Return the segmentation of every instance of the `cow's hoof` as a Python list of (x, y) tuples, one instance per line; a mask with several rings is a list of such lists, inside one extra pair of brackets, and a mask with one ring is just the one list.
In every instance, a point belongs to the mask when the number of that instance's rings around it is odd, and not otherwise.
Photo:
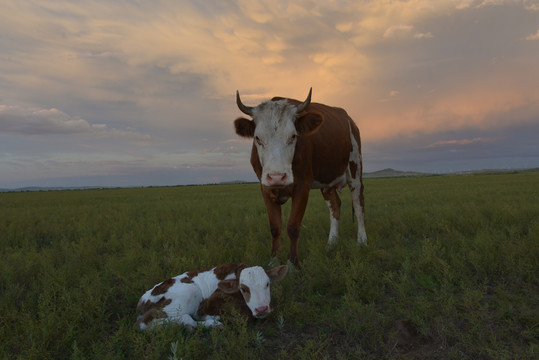
[(297, 266), (293, 264), (290, 260), (287, 260), (288, 272), (290, 274), (296, 273), (300, 271), (299, 265)]

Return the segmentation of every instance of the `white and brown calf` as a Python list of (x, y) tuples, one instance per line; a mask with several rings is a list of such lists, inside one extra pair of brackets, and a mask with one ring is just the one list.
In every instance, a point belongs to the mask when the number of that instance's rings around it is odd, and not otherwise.
[[(231, 303), (235, 305), (240, 313), (246, 313), (255, 318), (264, 318), (271, 312), (270, 301), (270, 283), (282, 279), (288, 270), (287, 266), (279, 266), (266, 271), (260, 266), (248, 267), (243, 264), (226, 264), (204, 270), (187, 272), (159, 283), (145, 293), (140, 299), (137, 306), (137, 321), (135, 326), (142, 330), (168, 322), (175, 322), (190, 328), (200, 325), (205, 327), (222, 326), (219, 316), (225, 303)], [(226, 297), (230, 297), (231, 301), (227, 301)]]

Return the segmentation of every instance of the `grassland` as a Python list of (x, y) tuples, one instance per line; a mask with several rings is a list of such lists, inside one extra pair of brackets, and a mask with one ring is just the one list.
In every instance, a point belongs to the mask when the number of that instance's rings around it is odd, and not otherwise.
[[(518, 174), (381, 179), (366, 180), (366, 224), (370, 246), (358, 248), (349, 195), (344, 192), (340, 240), (334, 251), (325, 250), (330, 219), (321, 195), (313, 190), (303, 225), (300, 242), (301, 271), (287, 275), (284, 280), (271, 286), (275, 310), (268, 319), (248, 325), (233, 316), (226, 319), (226, 329), (187, 331), (175, 325), (145, 333), (133, 329), (136, 301), (145, 290), (170, 276), (224, 262), (241, 262), (266, 265), (269, 260), (270, 238), (265, 211), (257, 184), (241, 185), (15, 193), (0, 194), (0, 359), (433, 359), (537, 359), (539, 351), (539, 173)], [(279, 258), (286, 261), (288, 244), (285, 239)]]

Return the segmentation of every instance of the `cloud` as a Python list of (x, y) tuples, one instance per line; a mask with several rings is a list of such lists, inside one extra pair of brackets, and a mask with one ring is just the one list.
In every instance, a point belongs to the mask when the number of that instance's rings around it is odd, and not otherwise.
[(461, 10), (469, 8), (474, 0), (462, 0), (456, 5), (456, 9)]
[(428, 32), (426, 33), (416, 33), (414, 36), (414, 38), (419, 39), (429, 39), (433, 38), (433, 37), (432, 33)]
[(394, 25), (386, 29), (383, 36), (384, 38), (388, 38), (395, 37), (403, 35), (407, 35), (413, 30), (413, 26), (409, 25), (405, 25), (401, 24), (402, 25)]
[(7, 133), (23, 135), (56, 134), (66, 134), (89, 133), (101, 132), (106, 129), (106, 124), (89, 124), (86, 120), (70, 116), (60, 110), (53, 108), (48, 109), (28, 108), (24, 108), (13, 106), (0, 105), (0, 133)]
[(526, 40), (539, 40), (539, 30), (534, 34), (530, 35), (526, 37)]
[(0, 134), (27, 135), (66, 135), (89, 134), (98, 135), (102, 137), (128, 138), (134, 140), (143, 140), (147, 141), (152, 140), (150, 136), (139, 133), (131, 129), (118, 129), (110, 128), (105, 124), (92, 124), (81, 118), (71, 116), (55, 108), (45, 109), (29, 107), (0, 105)]
[(484, 138), (478, 137), (472, 139), (450, 140), (444, 140), (436, 142), (426, 146), (426, 148), (438, 148), (445, 147), (464, 146), (477, 145), (488, 144), (496, 142), (502, 140), (499, 138)]
[[(537, 63), (539, 52), (534, 44), (522, 39), (536, 40), (535, 1), (431, 0), (388, 1), (224, 1), (158, 0), (152, 2), (66, 1), (42, 1), (39, 6), (28, 0), (4, 0), (0, 6), (0, 111), (0, 152), (33, 154), (37, 159), (46, 148), (51, 157), (72, 152), (76, 142), (77, 157), (84, 158), (107, 152), (107, 159), (129, 162), (122, 155), (164, 166), (202, 163), (229, 157), (248, 168), (250, 145), (243, 143), (226, 143), (235, 136), (231, 122), (239, 115), (234, 100), (235, 89), (239, 90), (247, 104), (252, 105), (275, 96), (285, 96), (303, 99), (312, 85), (314, 101), (342, 107), (357, 121), (366, 144), (458, 131), (482, 131), (486, 129), (505, 129), (537, 119), (539, 101)], [(481, 134), (438, 137), (445, 139), (490, 138)], [(149, 145), (142, 150), (136, 147), (137, 142)], [(5, 174), (5, 169), (0, 163), (0, 173)]]

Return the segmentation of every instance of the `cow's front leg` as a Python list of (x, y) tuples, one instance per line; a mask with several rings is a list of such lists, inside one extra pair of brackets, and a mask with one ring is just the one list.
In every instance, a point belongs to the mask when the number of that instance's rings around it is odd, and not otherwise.
[(271, 256), (275, 257), (281, 245), (282, 218), (281, 211), (281, 205), (278, 201), (276, 194), (270, 190), (262, 188), (262, 192), (268, 216), (272, 238), (272, 249)]
[(290, 252), (289, 256), (290, 260), (295, 266), (297, 268), (299, 268), (298, 248), (298, 243), (300, 230), (302, 221), (306, 208), (308, 200), (309, 191), (310, 187), (305, 187), (307, 189), (295, 194), (292, 198), (292, 203), (290, 215), (287, 225), (287, 230), (290, 241)]

